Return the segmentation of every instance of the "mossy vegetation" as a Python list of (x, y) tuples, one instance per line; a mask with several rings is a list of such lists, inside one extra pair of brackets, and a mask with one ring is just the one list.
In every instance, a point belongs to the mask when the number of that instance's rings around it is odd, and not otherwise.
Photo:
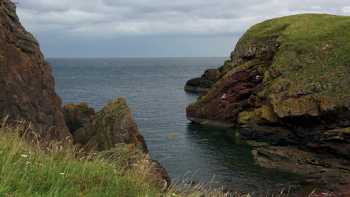
[[(294, 96), (311, 94), (318, 99), (325, 96), (337, 97), (337, 102), (342, 103), (346, 101), (350, 91), (348, 87), (350, 83), (350, 78), (346, 76), (350, 70), (350, 44), (349, 40), (350, 36), (350, 17), (321, 14), (305, 14), (290, 16), (269, 20), (254, 26), (243, 36), (238, 45), (249, 45), (268, 38), (276, 37), (279, 47), (277, 52), (274, 57), (272, 65), (270, 65), (268, 73), (266, 73), (265, 83), (272, 81), (273, 84), (279, 84), (288, 80), (289, 84), (288, 91), (286, 96)], [(273, 77), (271, 71), (277, 71), (280, 75)]]
[(257, 123), (271, 122), (272, 123), (277, 121), (277, 117), (276, 116), (270, 107), (266, 106), (261, 106), (263, 107), (258, 108), (253, 111), (245, 111), (240, 113), (238, 119), (238, 123), (242, 125), (244, 125), (248, 124), (253, 121)]

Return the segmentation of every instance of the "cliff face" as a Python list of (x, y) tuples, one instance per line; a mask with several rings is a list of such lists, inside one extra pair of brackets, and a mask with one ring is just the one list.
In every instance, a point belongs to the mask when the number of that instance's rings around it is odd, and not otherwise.
[[(285, 17), (271, 20), (255, 25), (245, 33), (238, 43), (229, 61), (225, 63), (226, 70), (223, 75), (210, 90), (207, 94), (199, 98), (197, 102), (187, 107), (187, 118), (195, 122), (205, 124), (212, 124), (230, 127), (240, 127), (240, 135), (247, 139), (267, 142), (271, 145), (284, 146), (296, 145), (303, 149), (273, 148), (266, 146), (259, 146), (254, 154), (260, 164), (266, 167), (280, 167), (288, 170), (285, 164), (296, 164), (294, 171), (302, 173), (315, 172), (311, 170), (317, 165), (323, 169), (342, 169), (349, 173), (350, 141), (348, 130), (350, 126), (350, 66), (350, 17), (312, 14)], [(297, 155), (303, 155), (304, 151), (316, 153), (316, 155), (306, 153), (308, 159), (299, 159)], [(290, 157), (281, 157), (284, 155), (294, 155)], [(322, 161), (314, 163), (309, 161)], [(339, 162), (339, 158), (345, 159)]]
[(34, 37), (23, 28), (16, 14), (15, 4), (8, 0), (0, 0), (0, 90), (0, 117), (4, 118), (8, 116), (9, 120), (21, 120), (30, 121), (35, 130), (42, 136), (46, 138), (62, 140), (70, 135), (64, 121), (63, 114), (60, 108), (61, 103), (60, 99), (56, 94), (54, 88), (54, 81), (50, 67), (45, 61), (38, 44)]

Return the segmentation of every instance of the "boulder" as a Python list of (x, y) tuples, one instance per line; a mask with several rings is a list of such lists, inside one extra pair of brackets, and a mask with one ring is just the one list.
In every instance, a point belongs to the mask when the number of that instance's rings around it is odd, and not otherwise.
[(8, 122), (25, 121), (30, 122), (31, 126), (38, 136), (45, 138), (64, 141), (70, 138), (70, 134), (66, 126), (61, 108), (61, 101), (55, 92), (55, 86), (50, 65), (45, 60), (43, 55), (40, 50), (39, 45), (35, 38), (28, 32), (24, 28), (21, 24), (16, 14), (16, 5), (9, 0), (0, 0), (0, 90), (0, 118), (7, 118)]

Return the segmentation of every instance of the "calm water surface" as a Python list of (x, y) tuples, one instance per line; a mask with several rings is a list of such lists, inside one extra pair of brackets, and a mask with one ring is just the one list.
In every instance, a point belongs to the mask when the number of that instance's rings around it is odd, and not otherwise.
[(120, 96), (126, 97), (141, 131), (145, 138), (153, 158), (159, 161), (168, 171), (174, 181), (180, 181), (185, 179), (208, 183), (224, 185), (240, 191), (268, 191), (276, 188), (287, 187), (293, 178), (284, 173), (262, 169), (255, 165), (250, 153), (249, 147), (243, 144), (235, 144), (225, 136), (223, 131), (211, 128), (202, 128), (191, 124), (185, 118), (185, 107), (196, 99), (195, 95), (185, 93), (183, 89), (186, 80), (199, 75), (207, 68), (216, 68), (224, 62), (225, 58), (119, 58), (115, 59), (48, 59), (53, 67), (58, 92), (64, 103), (87, 102), (98, 110), (108, 101)]

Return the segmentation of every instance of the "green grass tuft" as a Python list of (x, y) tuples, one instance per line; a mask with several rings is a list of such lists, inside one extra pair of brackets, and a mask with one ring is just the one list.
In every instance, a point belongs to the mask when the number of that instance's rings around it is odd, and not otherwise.
[(17, 134), (21, 132), (22, 127), (13, 128), (2, 126), (0, 132), (0, 196), (58, 196), (62, 197), (71, 196), (119, 196), (128, 197), (161, 196), (161, 191), (148, 182), (136, 171), (127, 171), (119, 166), (117, 166), (118, 162), (111, 162), (103, 160), (98, 157), (82, 158), (77, 158), (75, 151), (72, 149), (62, 147), (58, 145), (46, 150), (30, 145)]

